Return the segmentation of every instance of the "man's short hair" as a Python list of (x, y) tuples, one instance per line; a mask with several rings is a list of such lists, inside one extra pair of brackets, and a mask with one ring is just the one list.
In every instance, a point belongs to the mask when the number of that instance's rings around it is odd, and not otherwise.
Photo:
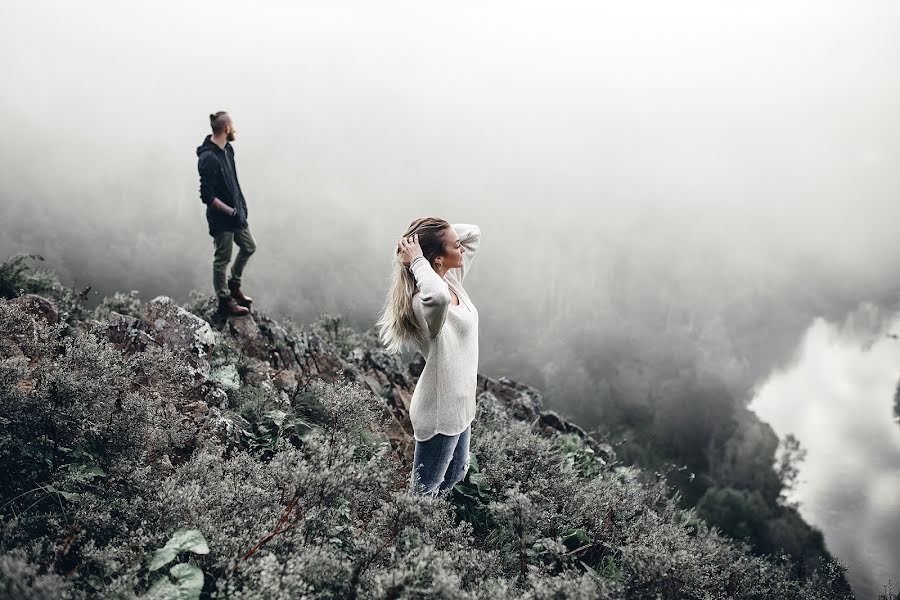
[(223, 111), (219, 111), (209, 115), (211, 127), (214, 135), (222, 133), (230, 122), (230, 118), (227, 112)]

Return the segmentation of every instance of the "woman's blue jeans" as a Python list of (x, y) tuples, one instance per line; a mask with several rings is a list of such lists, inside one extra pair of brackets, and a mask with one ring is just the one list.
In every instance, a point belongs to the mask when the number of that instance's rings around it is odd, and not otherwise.
[(435, 496), (448, 494), (453, 487), (466, 476), (469, 465), (469, 452), (471, 429), (471, 424), (462, 432), (454, 436), (450, 436), (438, 433), (424, 442), (415, 441), (413, 469), (410, 480), (411, 492)]

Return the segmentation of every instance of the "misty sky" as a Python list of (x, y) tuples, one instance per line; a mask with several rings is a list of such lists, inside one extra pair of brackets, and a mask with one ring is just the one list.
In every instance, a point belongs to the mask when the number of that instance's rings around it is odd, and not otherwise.
[[(512, 284), (528, 270), (551, 267), (571, 278), (621, 243), (631, 246), (639, 235), (642, 260), (666, 263), (685, 239), (709, 240), (709, 261), (766, 269), (820, 265), (860, 280), (892, 272), (896, 260), (900, 78), (900, 8), (893, 2), (630, 3), (562, 2), (190, 2), (38, 2), (4, 2), (0, 12), (2, 153), (3, 251), (43, 244), (40, 224), (51, 218), (95, 239), (83, 251), (107, 268), (152, 265), (146, 253), (157, 253), (163, 265), (205, 277), (210, 241), (204, 237), (193, 150), (207, 132), (207, 113), (228, 109), (236, 119), (238, 166), (260, 248), (254, 271), (306, 279), (327, 274), (348, 286), (351, 297), (378, 296), (394, 240), (415, 216), (434, 215), (483, 225), (490, 278)], [(102, 239), (109, 231), (152, 236), (119, 261), (102, 252)], [(168, 235), (178, 237), (179, 252), (158, 245)], [(62, 263), (73, 248), (59, 247)]]
[(607, 338), (627, 325), (629, 337), (674, 328), (679, 340), (709, 339), (764, 371), (795, 343), (812, 317), (845, 312), (864, 300), (894, 303), (900, 248), (897, 232), (900, 146), (900, 7), (894, 2), (649, 2), (629, 3), (565, 2), (157, 2), (97, 1), (85, 4), (28, 0), (0, 6), (0, 121), (5, 141), (0, 147), (0, 252), (37, 251), (72, 285), (93, 285), (97, 295), (137, 288), (145, 300), (162, 293), (185, 301), (191, 288), (210, 293), (211, 244), (198, 195), (195, 148), (207, 133), (209, 112), (228, 109), (235, 118), (237, 163), (259, 249), (246, 272), (245, 287), (262, 308), (308, 320), (323, 312), (342, 313), (360, 326), (373, 323), (383, 300), (394, 243), (412, 219), (428, 215), (481, 225), (485, 242), (467, 288), (483, 316), (485, 363), (534, 383), (547, 382), (523, 367), (509, 347), (581, 334)]
[[(112, 291), (137, 289), (145, 300), (164, 293), (184, 302), (192, 288), (211, 294), (211, 243), (198, 193), (195, 149), (208, 132), (208, 113), (228, 109), (237, 125), (236, 159), (258, 248), (245, 274), (244, 286), (262, 308), (306, 322), (324, 312), (343, 314), (359, 327), (373, 324), (384, 298), (394, 245), (410, 221), (423, 215), (480, 224), (485, 241), (466, 287), (482, 314), (483, 370), (512, 375), (546, 389), (560, 370), (620, 338), (634, 340), (634, 353), (717, 355), (716, 374), (744, 391), (793, 349), (811, 318), (839, 317), (862, 301), (895, 304), (900, 253), (898, 193), (900, 189), (900, 6), (892, 2), (650, 2), (630, 3), (564, 2), (157, 2), (98, 1), (85, 4), (31, 0), (0, 5), (0, 121), (5, 141), (0, 147), (0, 256), (20, 251), (40, 252), (69, 286), (93, 285), (98, 300)], [(559, 364), (532, 356), (538, 346)]]
[(93, 285), (97, 296), (136, 289), (145, 301), (161, 293), (185, 302), (192, 288), (211, 295), (212, 244), (199, 198), (195, 150), (208, 132), (208, 113), (229, 110), (237, 127), (236, 160), (258, 249), (245, 273), (243, 286), (259, 308), (305, 322), (324, 312), (343, 314), (357, 326), (371, 326), (384, 299), (395, 241), (415, 217), (434, 216), (481, 225), (484, 243), (465, 286), (481, 316), (481, 371), (541, 386), (550, 405), (591, 421), (609, 371), (629, 361), (714, 374), (741, 394), (792, 357), (807, 327), (817, 317), (839, 319), (865, 301), (896, 310), (900, 284), (900, 5), (892, 0), (720, 2), (474, 1), (434, 2), (214, 1), (174, 2), (4, 0), (0, 6), (0, 259), (17, 251), (39, 252), (67, 285)]

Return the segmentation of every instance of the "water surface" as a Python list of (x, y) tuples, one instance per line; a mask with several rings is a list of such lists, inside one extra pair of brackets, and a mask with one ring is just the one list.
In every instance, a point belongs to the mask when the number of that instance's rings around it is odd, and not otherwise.
[(894, 415), (894, 396), (900, 374), (900, 340), (891, 336), (900, 330), (900, 316), (896, 316), (879, 325), (861, 328), (851, 320), (841, 325), (818, 319), (809, 327), (792, 364), (774, 373), (758, 387), (750, 408), (773, 427), (780, 439), (792, 432), (808, 452), (800, 468), (798, 484), (790, 499), (800, 501), (800, 512), (806, 521), (823, 531), (828, 548), (848, 569), (847, 576), (859, 600), (873, 598), (891, 578), (895, 594), (900, 580), (900, 430)]

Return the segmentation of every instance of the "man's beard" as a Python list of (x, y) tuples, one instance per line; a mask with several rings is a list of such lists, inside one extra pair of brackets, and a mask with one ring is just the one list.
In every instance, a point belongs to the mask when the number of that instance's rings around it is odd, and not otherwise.
[(229, 132), (227, 135), (227, 141), (229, 141), (230, 142), (235, 140), (234, 134), (233, 132)]

